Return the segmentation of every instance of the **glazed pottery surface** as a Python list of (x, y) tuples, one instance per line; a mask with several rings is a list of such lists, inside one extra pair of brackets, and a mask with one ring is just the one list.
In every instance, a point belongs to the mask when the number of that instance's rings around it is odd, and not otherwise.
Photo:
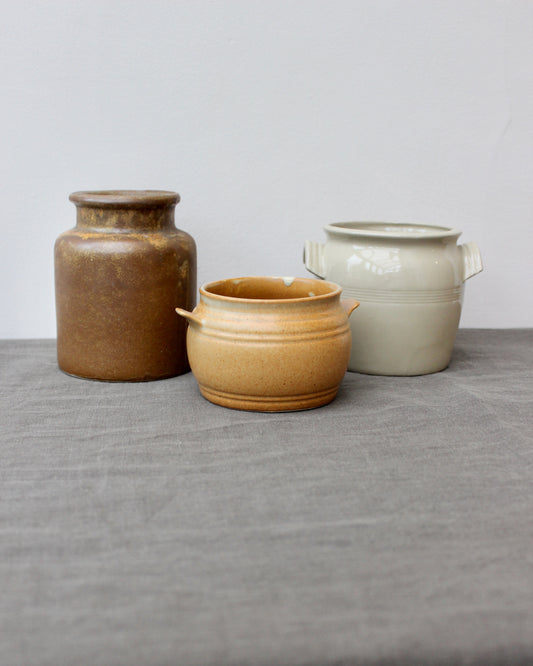
[(58, 365), (64, 372), (81, 377), (111, 381), (139, 381), (159, 379), (177, 375), (189, 370), (186, 353), (186, 324), (174, 315), (176, 304), (186, 308), (194, 308), (196, 293), (196, 247), (191, 235), (175, 228), (173, 212), (180, 197), (172, 191), (119, 191), (75, 192), (69, 198), (77, 206), (77, 223), (75, 228), (62, 234), (55, 244), (55, 267)]
[(244, 277), (210, 283), (200, 289), (200, 302), (192, 314), (178, 307), (177, 312), (189, 320), (187, 346), (190, 364), (203, 396), (216, 404), (239, 409), (261, 411), (293, 411), (321, 406), (333, 400), (347, 368), (351, 338), (348, 317), (358, 304), (354, 299), (340, 301), (341, 288), (337, 285), (315, 279), (266, 277)]
[(461, 232), (452, 228), (423, 225), (368, 222), (348, 222), (326, 225), (327, 243), (321, 244), (307, 240), (304, 251), (304, 262), (307, 269), (319, 277), (336, 282), (343, 287), (343, 295), (357, 298), (362, 303), (358, 316), (351, 319), (352, 341), (349, 370), (372, 374), (393, 375), (417, 375), (440, 371), (449, 365), (461, 313), (465, 280), (482, 270), (481, 256), (476, 243), (456, 244)]

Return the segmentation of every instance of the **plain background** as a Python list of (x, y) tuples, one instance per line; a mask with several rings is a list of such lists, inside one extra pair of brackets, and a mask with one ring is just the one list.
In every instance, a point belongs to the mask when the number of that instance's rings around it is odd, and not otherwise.
[(177, 190), (183, 199), (176, 209), (176, 223), (198, 241), (199, 282), (248, 274), (307, 275), (301, 260), (304, 240), (324, 240), (323, 225), (334, 221), (362, 219), (415, 222), (453, 226), (463, 230), (462, 240), (478, 241), (486, 270), (468, 282), (461, 326), (475, 327), (533, 326), (533, 3), (529, 0), (400, 0), (332, 0), (324, 1), (259, 0), (127, 0), (1, 2), (0, 42), (1, 232), (0, 276), (2, 281), (0, 338), (55, 337), (53, 246), (56, 236), (75, 224), (75, 209), (67, 194), (78, 189), (148, 188)]

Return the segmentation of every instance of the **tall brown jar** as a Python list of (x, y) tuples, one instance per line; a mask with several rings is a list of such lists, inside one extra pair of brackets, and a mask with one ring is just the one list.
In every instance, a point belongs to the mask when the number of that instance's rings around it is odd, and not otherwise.
[(55, 269), (58, 365), (64, 372), (86, 378), (113, 381), (142, 381), (160, 379), (177, 375), (189, 370), (186, 352), (186, 322), (175, 314), (176, 306), (191, 310), (195, 305), (196, 287), (196, 247), (191, 235), (174, 227), (174, 210), (179, 198), (179, 194), (163, 191), (122, 191), (75, 192), (68, 197), (77, 207), (77, 226), (60, 235), (55, 244)]

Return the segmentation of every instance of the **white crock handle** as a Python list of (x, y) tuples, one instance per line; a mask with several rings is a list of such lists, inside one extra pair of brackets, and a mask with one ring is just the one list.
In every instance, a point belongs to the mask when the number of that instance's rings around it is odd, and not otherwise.
[(311, 241), (305, 241), (304, 252), (304, 256), (303, 258), (306, 269), (315, 275), (320, 278), (325, 278), (326, 274), (324, 264), (324, 245), (322, 244)]
[(482, 271), (483, 267), (480, 251), (478, 245), (472, 241), (461, 245), (463, 264), (463, 281), (464, 281)]

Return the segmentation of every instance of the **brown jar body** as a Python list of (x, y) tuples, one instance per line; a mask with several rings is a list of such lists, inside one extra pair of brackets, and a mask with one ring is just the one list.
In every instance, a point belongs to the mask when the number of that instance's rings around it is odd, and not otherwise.
[(181, 374), (189, 370), (186, 351), (186, 323), (175, 315), (176, 303), (194, 307), (196, 291), (196, 248), (192, 236), (174, 226), (174, 208), (180, 197), (172, 192), (120, 191), (116, 192), (78, 192), (70, 197), (77, 207), (77, 226), (60, 235), (55, 244), (55, 265), (58, 365), (64, 372), (86, 378), (113, 381), (142, 381), (160, 379)]

